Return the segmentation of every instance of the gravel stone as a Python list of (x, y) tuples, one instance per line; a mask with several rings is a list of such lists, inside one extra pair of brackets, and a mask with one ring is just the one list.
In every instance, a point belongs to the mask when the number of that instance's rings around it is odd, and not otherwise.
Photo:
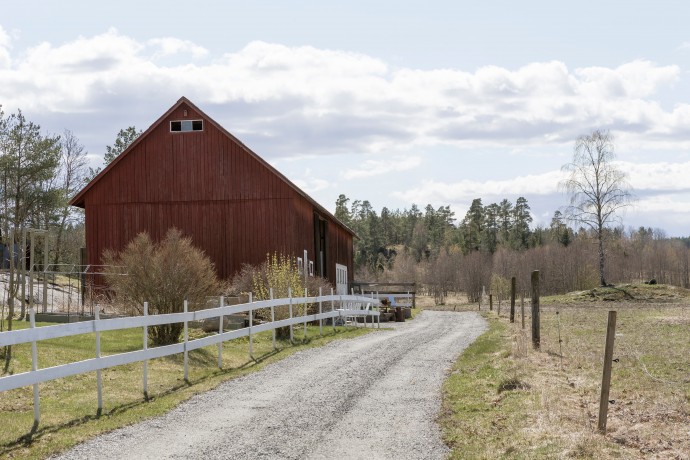
[(297, 353), (258, 372), (223, 383), (216, 389), (194, 397), (165, 415), (96, 437), (55, 458), (64, 459), (248, 459), (439, 459), (447, 457), (448, 449), (442, 442), (440, 429), (435, 421), (440, 411), (441, 385), (450, 367), (459, 354), (487, 328), (486, 323), (478, 314), (424, 311), (411, 322), (382, 324), (392, 329), (378, 331), (356, 339), (335, 341), (326, 346)]

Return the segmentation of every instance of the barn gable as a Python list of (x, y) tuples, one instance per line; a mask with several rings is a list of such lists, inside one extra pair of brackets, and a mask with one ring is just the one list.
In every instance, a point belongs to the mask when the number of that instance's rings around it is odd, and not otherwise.
[(244, 263), (254, 264), (263, 261), (268, 252), (279, 251), (301, 256), (306, 249), (309, 259), (315, 261), (315, 271), (335, 282), (335, 264), (347, 266), (350, 279), (352, 275), (352, 232), (329, 212), (188, 100), (184, 96), (72, 199), (71, 204), (85, 209), (88, 264), (98, 265), (104, 249), (120, 250), (138, 233), (146, 231), (155, 239), (160, 239), (171, 226), (179, 228), (211, 257), (220, 276), (226, 278), (237, 272)]

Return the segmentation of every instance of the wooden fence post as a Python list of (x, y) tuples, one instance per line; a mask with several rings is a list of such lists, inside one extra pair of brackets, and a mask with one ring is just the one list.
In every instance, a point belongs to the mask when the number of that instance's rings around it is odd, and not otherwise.
[[(21, 281), (21, 301), (20, 303), (21, 307), (20, 318), (23, 322), (25, 320), (26, 308), (26, 259), (26, 247), (27, 231), (24, 227), (21, 232), (20, 261), (20, 267), (19, 274)], [(69, 312), (69, 305), (68, 310)]]
[[(253, 361), (253, 339), (252, 335), (253, 319), (253, 310), (250, 304), (249, 313), (249, 359)], [(253, 301), (253, 296), (252, 292), (249, 292), (249, 303), (251, 304)]]
[[(44, 262), (43, 285), (43, 289), (42, 312), (47, 314), (48, 287), (47, 283), (48, 275), (48, 265), (49, 260), (48, 257), (49, 253), (48, 240), (47, 234), (44, 239)], [(85, 266), (84, 268), (81, 270), (85, 270)]]
[[(96, 351), (96, 357), (98, 360), (101, 356), (101, 349), (99, 325), (100, 315), (99, 309), (97, 306), (94, 311), (95, 317), (94, 325), (95, 329)], [(102, 387), (102, 379), (101, 370), (100, 368), (96, 370), (97, 376), (97, 397), (98, 401), (97, 416), (101, 416), (103, 408)]]
[(540, 350), (540, 324), (539, 299), (540, 295), (539, 290), (539, 278), (540, 272), (536, 270), (531, 273), (531, 297), (532, 319), (532, 342), (534, 349)]
[(35, 231), (31, 230), (30, 233), (30, 243), (29, 266), (29, 307), (33, 307), (34, 303), (34, 266), (35, 244)]
[(493, 294), (489, 294), (489, 308), (491, 312), (493, 309)]
[[(273, 351), (276, 351), (276, 329), (272, 327), (272, 337)], [(272, 304), (271, 307), (271, 321), (274, 322), (275, 320), (275, 308)], [(270, 288), (269, 291), (270, 295), (270, 299), (273, 300), (274, 299), (273, 288)]]
[[(223, 344), (222, 339), (218, 344), (218, 365), (219, 369), (222, 369), (222, 358)], [(222, 335), (224, 330), (223, 325), (224, 321), (224, 317), (221, 313), (219, 316), (219, 329), (218, 331), (219, 335)], [(224, 307), (224, 296), (220, 296), (220, 308)]]
[(184, 350), (183, 355), (184, 377), (184, 381), (189, 384), (188, 371), (188, 322), (186, 316), (187, 311), (188, 313), (188, 301), (184, 299), (183, 310), (185, 314), (185, 318), (183, 323), (184, 339), (184, 343), (183, 348)]
[[(333, 312), (335, 311), (334, 304), (334, 291), (332, 287), (330, 291), (331, 299), (331, 312)], [(331, 319), (333, 331), (335, 334), (336, 330), (336, 323), (334, 315), (333, 317), (332, 315)]]
[(616, 311), (608, 311), (608, 317), (604, 361), (604, 366), (603, 370), (598, 421), (598, 431), (605, 435), (606, 432), (607, 418), (609, 399), (614, 344), (616, 324)]
[(319, 335), (323, 337), (323, 319), (321, 316), (323, 311), (322, 310), (322, 287), (319, 287)]
[[(293, 303), (292, 298), (292, 289), (288, 287), (289, 303), (289, 319), (292, 320), (293, 315), (293, 311), (292, 307)], [(290, 340), (291, 344), (294, 343), (294, 335), (292, 322), (289, 326)]]
[[(143, 379), (142, 383), (143, 389), (144, 399), (148, 401), (148, 361), (147, 359), (143, 361)], [(148, 348), (148, 326), (145, 325), (143, 328), (143, 349), (145, 352)], [(148, 315), (148, 302), (144, 302), (144, 306), (143, 315), (146, 318)], [(98, 307), (95, 308), (98, 309)]]
[(525, 301), (524, 291), (522, 291), (521, 296), (521, 318), (522, 328), (524, 331), (525, 327), (525, 318), (524, 299)]
[(514, 323), (515, 319), (515, 308), (516, 286), (516, 278), (512, 276), (511, 281), (511, 296), (510, 319), (510, 323)]
[[(40, 410), (39, 387), (38, 383), (33, 385), (34, 414), (34, 422), (32, 432), (35, 432), (38, 427), (40, 420)], [(32, 371), (38, 371), (37, 345), (36, 340), (31, 341), (32, 359)], [(35, 311), (33, 307), (30, 307), (29, 311), (30, 323), (30, 328), (33, 329), (35, 328)]]
[(304, 314), (304, 334), (303, 341), (306, 341), (307, 337), (307, 311), (308, 305), (306, 301), (308, 294), (307, 288), (305, 288), (304, 291), (304, 299), (305, 297), (303, 316)]
[[(342, 310), (345, 308), (344, 305), (342, 297), (342, 295), (340, 295), (339, 298), (339, 302), (340, 310), (339, 314), (340, 318), (342, 318), (343, 312)], [(347, 317), (345, 317), (345, 319), (343, 323), (343, 326), (346, 330), (347, 328), (347, 323), (346, 321)]]

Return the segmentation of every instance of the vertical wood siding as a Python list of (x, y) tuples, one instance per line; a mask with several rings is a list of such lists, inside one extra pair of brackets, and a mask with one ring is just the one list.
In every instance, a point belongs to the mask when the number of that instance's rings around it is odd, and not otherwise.
[[(181, 104), (170, 116), (151, 131), (85, 193), (83, 201), (86, 212), (86, 239), (89, 264), (100, 265), (104, 249), (120, 250), (139, 233), (147, 231), (155, 241), (161, 239), (170, 227), (177, 227), (211, 258), (220, 277), (227, 278), (236, 273), (244, 263), (252, 264), (261, 263), (269, 252), (280, 251), (300, 256), (307, 248), (310, 260), (315, 260), (314, 221), (315, 206), (232, 139), (189, 106)], [(348, 266), (348, 272), (352, 277), (352, 235), (328, 216), (321, 216), (328, 220), (327, 274), (331, 282), (335, 282), (335, 263)], [(169, 120), (204, 119), (204, 131), (170, 133)], [(183, 117), (183, 109), (188, 111), (187, 117)]]

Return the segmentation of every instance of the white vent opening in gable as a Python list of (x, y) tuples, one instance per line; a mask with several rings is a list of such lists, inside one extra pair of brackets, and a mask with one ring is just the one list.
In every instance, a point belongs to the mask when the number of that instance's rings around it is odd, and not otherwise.
[(184, 120), (180, 121), (170, 121), (170, 132), (184, 132), (199, 131), (203, 131), (203, 120)]

